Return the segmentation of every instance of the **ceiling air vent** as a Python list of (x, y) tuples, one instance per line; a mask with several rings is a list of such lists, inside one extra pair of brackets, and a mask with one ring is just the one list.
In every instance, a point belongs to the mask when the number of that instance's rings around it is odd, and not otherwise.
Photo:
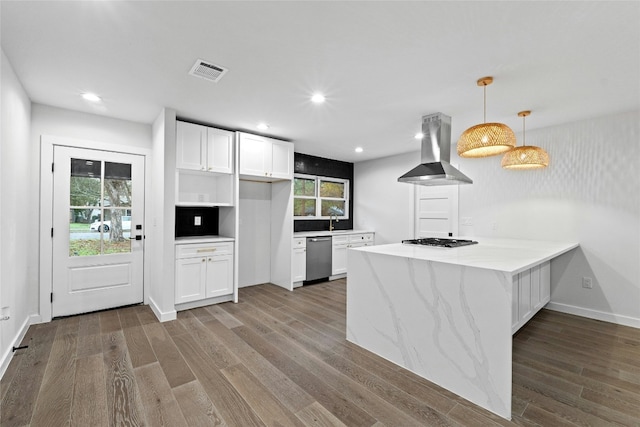
[(203, 78), (210, 81), (218, 82), (222, 77), (228, 70), (222, 67), (200, 59), (198, 59), (188, 74), (198, 77)]

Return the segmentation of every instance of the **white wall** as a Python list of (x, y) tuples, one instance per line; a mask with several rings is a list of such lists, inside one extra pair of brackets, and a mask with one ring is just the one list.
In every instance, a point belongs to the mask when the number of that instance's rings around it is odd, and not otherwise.
[(33, 242), (39, 222), (33, 222), (31, 212), (38, 206), (32, 204), (33, 181), (31, 172), (37, 171), (38, 163), (34, 161), (30, 147), (30, 137), (31, 103), (6, 56), (2, 50), (1, 56), (0, 89), (1, 96), (0, 105), (1, 126), (0, 143), (0, 308), (3, 314), (11, 316), (9, 320), (0, 321), (0, 378), (4, 372), (12, 354), (11, 347), (15, 345), (28, 326), (29, 316), (37, 313), (37, 259), (34, 255), (37, 251), (37, 239)]
[[(457, 136), (453, 136), (452, 162), (458, 162), (462, 171), (474, 180), (473, 184), (460, 186), (459, 219), (470, 218), (473, 226), (459, 226), (459, 235), (504, 237), (512, 238), (578, 241), (581, 248), (552, 262), (552, 308), (603, 320), (640, 327), (640, 180), (637, 172), (640, 168), (640, 112), (636, 111), (527, 132), (527, 143), (544, 147), (551, 157), (550, 167), (544, 170), (528, 171), (507, 171), (500, 167), (500, 158), (460, 159), (454, 151)], [(354, 204), (356, 228), (371, 228), (376, 230), (376, 244), (395, 243), (413, 234), (413, 195), (410, 185), (396, 183), (398, 177), (419, 163), (419, 152), (354, 164), (357, 199)], [(590, 290), (581, 288), (582, 277), (593, 277), (595, 287)]]
[[(474, 184), (460, 187), (460, 218), (470, 217), (473, 225), (469, 227), (460, 226), (460, 233), (469, 235), (576, 241), (580, 242), (580, 250), (562, 257), (552, 264), (552, 308), (640, 327), (640, 180), (637, 173), (640, 168), (640, 112), (636, 111), (527, 132), (527, 144), (541, 146), (549, 153), (551, 161), (548, 169), (522, 172), (503, 170), (500, 166), (500, 158), (461, 159), (460, 163), (467, 175), (474, 179)], [(594, 278), (593, 290), (583, 289), (581, 283), (584, 276)]]
[(150, 125), (64, 109), (35, 103), (32, 107), (32, 143), (39, 147), (40, 135), (47, 135), (63, 137), (143, 148), (151, 149), (152, 143)]
[(420, 152), (413, 152), (390, 157), (355, 163), (354, 168), (354, 229), (371, 229), (375, 231), (375, 238), (376, 244), (398, 243), (402, 240), (412, 238), (414, 233), (414, 186), (406, 183), (398, 183), (396, 179), (420, 163)]

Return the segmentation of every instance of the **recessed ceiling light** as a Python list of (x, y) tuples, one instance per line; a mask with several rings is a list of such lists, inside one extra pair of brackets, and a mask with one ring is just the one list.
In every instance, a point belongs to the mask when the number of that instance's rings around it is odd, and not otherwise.
[(317, 93), (312, 96), (311, 101), (315, 103), (323, 103), (325, 100), (325, 96), (320, 93)]
[(361, 147), (356, 147), (355, 150), (355, 152), (359, 153), (363, 152), (363, 148)]
[(95, 94), (91, 93), (83, 93), (82, 96), (85, 100), (93, 102), (97, 102), (101, 101), (101, 98)]
[(265, 130), (269, 129), (269, 125), (265, 123), (259, 123), (257, 126), (258, 129), (261, 130)]
[(415, 134), (414, 138), (418, 140), (421, 140), (424, 136), (425, 135), (421, 132), (419, 132)]

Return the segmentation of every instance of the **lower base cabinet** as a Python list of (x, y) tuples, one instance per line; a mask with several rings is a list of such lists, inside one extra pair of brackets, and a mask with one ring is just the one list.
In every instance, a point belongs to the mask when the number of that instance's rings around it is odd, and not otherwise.
[(293, 250), (292, 265), (292, 280), (294, 283), (303, 282), (306, 278), (306, 238), (294, 238)]
[(512, 333), (514, 333), (524, 325), (529, 320), (546, 304), (550, 301), (550, 262), (548, 261), (521, 272), (513, 277), (512, 300)]
[(233, 294), (233, 268), (234, 246), (232, 241), (206, 244), (176, 244), (175, 293), (175, 303), (179, 304)]
[(346, 234), (332, 237), (332, 275), (334, 276), (347, 273), (347, 249), (352, 248), (374, 245), (374, 233), (363, 233), (361, 234)]

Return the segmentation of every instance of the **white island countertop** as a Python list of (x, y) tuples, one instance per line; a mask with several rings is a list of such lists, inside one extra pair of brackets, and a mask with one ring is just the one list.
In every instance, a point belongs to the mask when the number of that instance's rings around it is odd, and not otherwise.
[(579, 246), (577, 242), (562, 242), (514, 239), (502, 239), (482, 237), (466, 238), (479, 242), (477, 244), (453, 248), (446, 248), (409, 244), (392, 244), (354, 248), (350, 250), (355, 250), (407, 258), (493, 270), (514, 274), (524, 271), (543, 262), (554, 258)]

